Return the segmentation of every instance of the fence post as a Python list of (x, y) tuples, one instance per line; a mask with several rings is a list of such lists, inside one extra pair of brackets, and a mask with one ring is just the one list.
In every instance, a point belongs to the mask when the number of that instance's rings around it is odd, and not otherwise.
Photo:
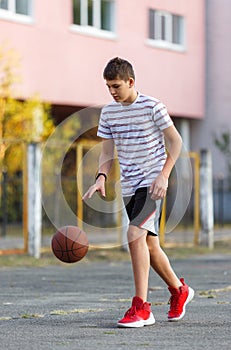
[(7, 213), (8, 215), (7, 210), (7, 169), (5, 168), (3, 168), (2, 173), (2, 179), (1, 183), (2, 187), (1, 198), (1, 203), (2, 221), (2, 231), (1, 235), (4, 237), (6, 236), (7, 226), (7, 220), (8, 222)]
[(200, 177), (200, 197), (201, 219), (201, 237), (200, 241), (202, 245), (207, 245), (210, 249), (214, 249), (214, 224), (213, 201), (213, 196), (212, 173), (212, 159), (211, 154), (208, 150), (204, 149), (199, 153), (201, 154)]
[(27, 153), (28, 161), (28, 236), (29, 240), (28, 249), (29, 255), (30, 255), (36, 258), (40, 258), (41, 238), (41, 231), (42, 209), (41, 200), (40, 177), (41, 149), (39, 143), (32, 143), (28, 145)]

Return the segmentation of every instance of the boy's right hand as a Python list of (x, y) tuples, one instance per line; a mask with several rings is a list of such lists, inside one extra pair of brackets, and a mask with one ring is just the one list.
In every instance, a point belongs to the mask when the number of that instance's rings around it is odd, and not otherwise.
[(83, 195), (82, 199), (85, 200), (91, 198), (94, 193), (96, 192), (100, 192), (103, 197), (106, 197), (105, 188), (105, 181), (102, 177), (98, 179), (95, 184), (90, 187), (87, 192)]

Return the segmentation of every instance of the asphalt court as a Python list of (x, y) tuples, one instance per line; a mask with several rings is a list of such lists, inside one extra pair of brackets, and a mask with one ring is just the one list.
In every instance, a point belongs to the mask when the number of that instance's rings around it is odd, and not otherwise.
[(185, 318), (178, 322), (168, 322), (167, 317), (169, 293), (163, 282), (154, 272), (150, 272), (149, 298), (156, 321), (155, 325), (138, 329), (119, 329), (116, 325), (117, 320), (122, 316), (130, 305), (133, 289), (132, 272), (130, 262), (97, 262), (83, 261), (77, 264), (24, 268), (1, 267), (0, 272), (1, 289), (0, 298), (0, 339), (1, 349), (46, 350), (66, 349), (71, 350), (85, 349), (89, 350), (94, 349), (98, 350), (107, 349), (113, 350), (148, 349), (192, 349), (227, 350), (231, 348), (231, 255), (210, 255), (181, 260), (171, 260), (172, 264), (179, 277), (184, 277), (187, 283), (195, 289), (195, 299), (187, 306)]

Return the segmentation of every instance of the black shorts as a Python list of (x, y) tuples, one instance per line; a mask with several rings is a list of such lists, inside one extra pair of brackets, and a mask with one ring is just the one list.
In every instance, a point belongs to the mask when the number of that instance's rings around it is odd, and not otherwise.
[(148, 234), (156, 236), (159, 234), (159, 220), (161, 208), (161, 200), (156, 201), (151, 198), (151, 194), (149, 194), (149, 188), (145, 187), (137, 189), (134, 195), (127, 197), (123, 197), (123, 199), (128, 217), (131, 225), (137, 226), (148, 231)]

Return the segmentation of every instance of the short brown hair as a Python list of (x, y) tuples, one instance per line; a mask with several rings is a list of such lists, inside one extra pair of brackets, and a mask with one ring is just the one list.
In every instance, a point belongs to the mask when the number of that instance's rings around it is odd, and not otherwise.
[(111, 59), (106, 66), (104, 70), (103, 75), (104, 79), (109, 80), (113, 80), (117, 78), (119, 78), (125, 81), (127, 81), (130, 77), (134, 79), (135, 81), (135, 74), (132, 65), (127, 60), (118, 57)]

